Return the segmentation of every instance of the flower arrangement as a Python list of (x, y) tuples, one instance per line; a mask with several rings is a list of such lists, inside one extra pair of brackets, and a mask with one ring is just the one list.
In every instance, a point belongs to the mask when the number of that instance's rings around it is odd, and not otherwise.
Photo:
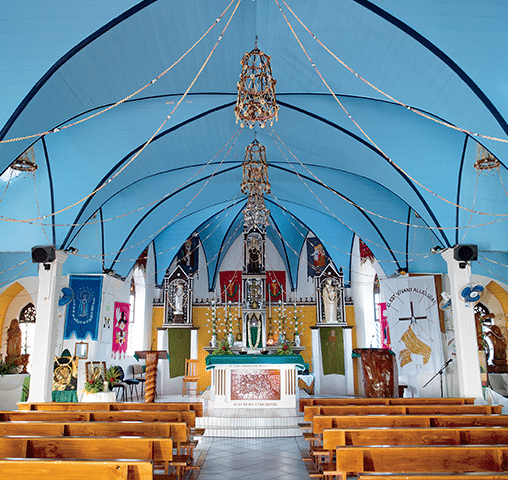
[(232, 355), (234, 354), (227, 340), (225, 340), (220, 342), (218, 348), (211, 353), (214, 355)]
[(98, 393), (104, 391), (104, 381), (100, 367), (93, 367), (89, 379), (85, 380), (84, 388), (85, 393)]
[(279, 347), (276, 353), (279, 355), (292, 355), (293, 353), (293, 348), (291, 342), (284, 340)]
[(120, 370), (115, 366), (111, 366), (106, 370), (105, 374), (105, 378), (104, 381), (108, 382), (109, 389), (120, 380), (121, 374)]

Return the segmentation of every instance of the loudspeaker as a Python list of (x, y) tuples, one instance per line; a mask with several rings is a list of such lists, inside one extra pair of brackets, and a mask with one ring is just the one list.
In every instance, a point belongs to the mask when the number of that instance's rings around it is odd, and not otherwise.
[(477, 245), (459, 245), (454, 248), (454, 259), (460, 261), (464, 262), (475, 261), (478, 259), (478, 249)]
[(56, 257), (55, 256), (55, 248), (52, 246), (34, 246), (31, 251), (32, 259), (32, 263), (49, 263), (54, 261)]

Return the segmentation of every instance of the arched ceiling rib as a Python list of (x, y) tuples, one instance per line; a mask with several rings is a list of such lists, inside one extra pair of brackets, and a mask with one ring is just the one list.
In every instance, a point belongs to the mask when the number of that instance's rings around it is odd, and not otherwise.
[[(154, 237), (159, 267), (164, 271), (181, 243), (193, 232), (223, 212), (231, 212), (210, 237), (206, 247), (212, 279), (223, 256), (220, 252), (238, 221), (241, 168), (246, 146), (255, 138), (252, 130), (239, 131), (233, 113), (241, 57), (257, 43), (271, 57), (280, 108), (278, 122), (270, 129), (257, 129), (257, 139), (266, 146), (273, 196), (273, 227), (269, 231), (294, 283), (296, 268), (291, 250), (301, 251), (303, 233), (308, 229), (320, 237), (337, 264), (348, 270), (353, 234), (363, 237), (389, 274), (409, 262), (409, 269), (446, 268), (428, 257), (432, 244), (476, 243), (485, 252), (508, 252), (505, 220), (508, 212), (507, 143), (468, 134), (440, 124), (392, 102), (380, 90), (431, 118), (461, 127), (466, 131), (506, 139), (508, 56), (502, 54), (508, 47), (508, 5), (491, 0), (465, 7), (457, 0), (441, 1), (354, 0), (287, 2), (318, 39), (351, 68), (380, 89), (375, 91), (326, 52), (281, 3), (282, 8), (312, 61), (343, 106), (333, 98), (293, 36), (275, 0), (242, 1), (207, 64), (171, 118), (167, 118), (202, 67), (232, 13), (236, 1), (209, 34), (189, 52), (185, 53), (222, 13), (230, 0), (216, 2), (160, 0), (77, 3), (63, 19), (58, 1), (50, 0), (43, 7), (31, 0), (23, 0), (7, 8), (8, 42), (8, 58), (0, 68), (0, 140), (47, 131), (83, 119), (147, 86), (129, 101), (78, 125), (47, 135), (33, 145), (38, 168), (33, 177), (15, 178), (1, 196), (0, 215), (8, 219), (35, 219), (32, 223), (2, 222), (1, 251), (28, 250), (35, 244), (54, 243), (65, 248), (74, 246), (97, 260), (88, 268), (86, 256), (68, 262), (68, 267), (100, 271), (103, 266), (127, 273), (136, 257)], [(502, 161), (498, 171), (480, 176), (474, 168), (478, 140)], [(35, 138), (0, 144), (0, 172), (4, 170)], [(23, 20), (29, 23), (44, 12), (38, 37), (26, 38)], [(165, 121), (164, 127), (132, 162), (133, 158)], [(180, 58), (178, 63), (154, 83), (149, 83)], [(502, 264), (494, 273), (508, 278)], [(20, 75), (20, 59), (28, 74)], [(31, 60), (31, 49), (40, 56)], [(360, 125), (372, 142), (354, 124)]]

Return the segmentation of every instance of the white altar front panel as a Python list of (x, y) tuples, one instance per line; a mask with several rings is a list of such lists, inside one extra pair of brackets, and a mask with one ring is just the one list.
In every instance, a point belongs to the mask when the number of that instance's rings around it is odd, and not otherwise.
[(292, 364), (224, 364), (214, 366), (212, 373), (211, 398), (215, 408), (259, 408), (263, 407), (274, 408), (296, 408), (297, 402), (297, 379), (296, 366)]

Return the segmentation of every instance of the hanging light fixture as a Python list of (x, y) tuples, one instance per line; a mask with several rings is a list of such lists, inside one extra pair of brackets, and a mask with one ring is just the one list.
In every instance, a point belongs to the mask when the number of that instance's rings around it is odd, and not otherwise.
[(275, 87), (276, 81), (273, 77), (270, 62), (270, 57), (259, 50), (256, 41), (256, 46), (252, 51), (245, 54), (241, 61), (242, 69), (240, 76), (240, 80), (237, 84), (238, 93), (237, 102), (235, 107), (236, 123), (239, 121), (242, 128), (247, 124), (252, 129), (258, 121), (261, 128), (264, 128), (267, 121), (269, 121), (271, 126), (273, 122), (278, 120), (278, 107), (275, 96)]
[(477, 143), (476, 148), (476, 161), (474, 166), (478, 173), (481, 171), (486, 172), (487, 170), (491, 170), (495, 169), (499, 170), (500, 166), (500, 162), (497, 158), (481, 145)]
[(13, 170), (21, 172), (31, 172), (35, 171), (38, 167), (35, 162), (35, 156), (33, 146), (24, 152), (15, 160), (11, 163), (10, 168)]
[(268, 178), (266, 155), (266, 148), (255, 139), (251, 144), (246, 147), (246, 152), (243, 167), (243, 178), (241, 186), (241, 192), (248, 195), (247, 205), (243, 211), (244, 219), (244, 228), (247, 230), (255, 226), (262, 230), (269, 225), (270, 210), (266, 208), (264, 201), (264, 195), (271, 192), (271, 187)]

